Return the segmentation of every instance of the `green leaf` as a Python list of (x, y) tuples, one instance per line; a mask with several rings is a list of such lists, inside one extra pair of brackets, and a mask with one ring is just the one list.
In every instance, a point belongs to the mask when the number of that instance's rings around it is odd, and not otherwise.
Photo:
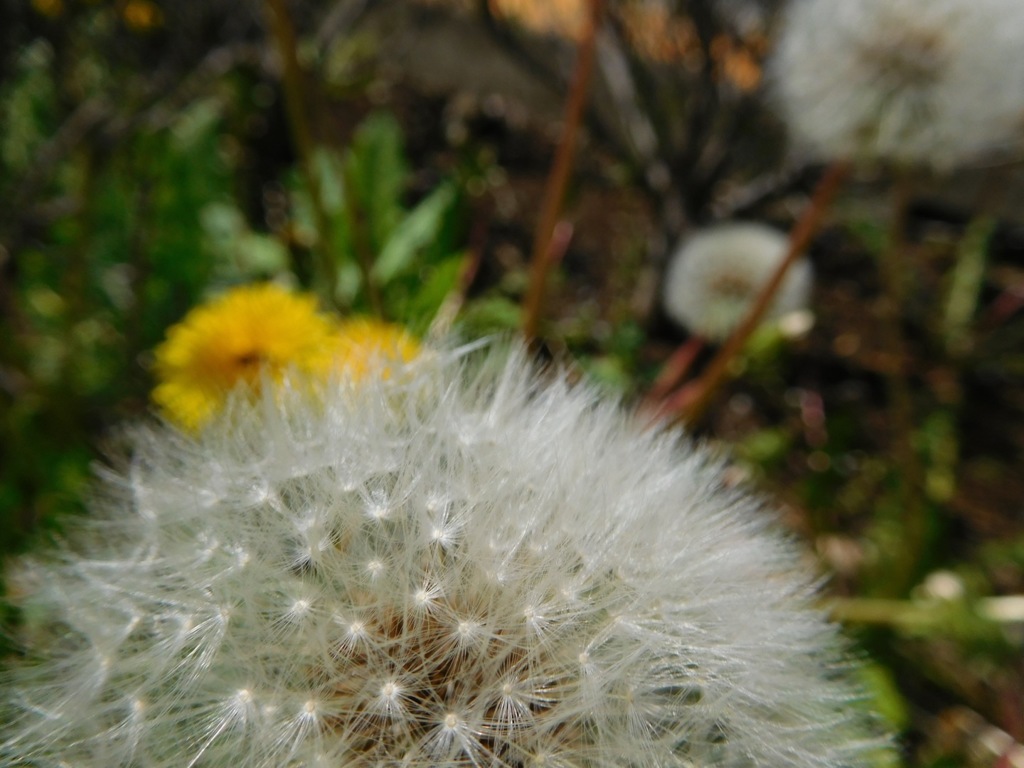
[(171, 140), (173, 149), (178, 152), (187, 152), (194, 149), (215, 131), (222, 117), (223, 107), (222, 100), (215, 98), (208, 98), (194, 102), (183, 110), (176, 118), (171, 127)]
[(961, 351), (968, 343), (971, 320), (976, 312), (984, 280), (990, 242), (996, 227), (996, 219), (991, 216), (979, 215), (971, 221), (959, 245), (957, 252), (957, 262), (950, 279), (943, 318), (943, 331), (947, 347), (954, 352)]
[(344, 185), (344, 164), (342, 158), (335, 152), (327, 148), (319, 147), (315, 150), (313, 157), (313, 167), (317, 182), (320, 186), (321, 199), (326, 210), (329, 214), (336, 215), (341, 211), (345, 202)]
[(285, 246), (273, 237), (251, 231), (241, 212), (231, 204), (215, 202), (208, 205), (201, 212), (200, 219), (210, 249), (217, 259), (220, 276), (232, 282), (247, 281), (257, 278), (277, 275), (288, 270), (289, 264), (289, 255)]
[(404, 313), (395, 313), (395, 317), (417, 334), (425, 333), (447, 297), (457, 285), (462, 269), (464, 254), (458, 254), (445, 259), (430, 270), (429, 275), (423, 284), (412, 296)]
[(613, 392), (622, 394), (628, 391), (631, 385), (631, 378), (622, 360), (612, 355), (603, 355), (592, 357), (581, 357), (578, 361), (588, 375), (589, 379)]
[(338, 266), (337, 277), (333, 295), (339, 306), (346, 307), (352, 307), (356, 302), (362, 283), (362, 275), (357, 264), (350, 260), (340, 262)]
[(286, 247), (274, 237), (252, 232), (250, 232), (239, 238), (235, 247), (235, 262), (243, 278), (248, 280), (278, 275), (289, 270), (289, 255)]
[(455, 200), (455, 189), (449, 184), (444, 184), (436, 189), (418, 205), (401, 221), (385, 244), (372, 269), (372, 277), (380, 284), (385, 284), (410, 266), (418, 251), (428, 245), (437, 235), (447, 212)]
[(462, 314), (461, 323), (467, 330), (470, 337), (509, 330), (518, 328), (521, 323), (521, 308), (519, 304), (503, 297), (492, 297), (479, 299), (468, 304)]
[(910, 723), (910, 715), (905, 701), (898, 687), (889, 670), (877, 663), (869, 662), (860, 668), (858, 676), (870, 699), (868, 709), (881, 715), (894, 729), (901, 730), (907, 727)]
[(373, 252), (379, 252), (404, 214), (401, 203), (408, 173), (400, 127), (395, 118), (388, 113), (378, 113), (366, 118), (356, 133), (347, 157), (346, 169), (357, 201), (349, 201), (349, 206), (356, 206), (352, 213), (363, 216), (368, 228)]

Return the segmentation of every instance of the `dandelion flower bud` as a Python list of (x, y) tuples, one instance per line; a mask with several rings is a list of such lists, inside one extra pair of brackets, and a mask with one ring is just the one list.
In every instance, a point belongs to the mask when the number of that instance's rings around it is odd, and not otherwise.
[(824, 157), (861, 160), (883, 160), (948, 168), (1019, 140), (1024, 120), (1024, 61), (1020, 41), (1024, 33), (1024, 5), (1015, 0), (793, 0), (784, 19), (774, 63), (777, 96), (785, 116), (797, 137)]
[[(785, 257), (788, 249), (788, 236), (766, 225), (749, 222), (733, 222), (699, 230), (688, 238), (674, 255), (667, 270), (663, 297), (666, 313), (675, 321), (694, 333), (714, 342), (725, 341), (747, 314), (761, 291)], [(791, 265), (765, 316), (765, 320), (774, 320), (795, 311), (805, 309), (809, 301), (812, 279), (811, 265), (804, 257)]]
[(833, 628), (809, 606), (813, 593), (789, 542), (772, 530), (759, 503), (726, 484), (719, 461), (666, 435), (651, 434), (585, 388), (540, 380), (519, 352), (470, 363), (452, 354), (420, 358), (399, 375), (366, 378), (361, 386), (294, 387), (287, 378), (256, 406), (250, 419), (216, 419), (196, 437), (164, 427), (136, 432), (130, 466), (112, 473), (91, 517), (69, 522), (64, 548), (20, 562), (11, 573), (27, 648), (0, 687), (0, 763), (90, 767), (475, 766), (663, 766), (811, 768), (868, 767), (873, 743), (856, 708), (845, 655)]

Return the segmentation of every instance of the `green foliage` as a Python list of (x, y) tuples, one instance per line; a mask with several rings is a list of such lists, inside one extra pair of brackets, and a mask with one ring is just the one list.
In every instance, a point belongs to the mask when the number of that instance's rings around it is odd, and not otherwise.
[(15, 60), (13, 74), (7, 84), (0, 92), (0, 123), (3, 127), (0, 137), (0, 161), (5, 172), (4, 179), (24, 173), (36, 157), (41, 146), (49, 136), (52, 129), (55, 109), (55, 89), (50, 73), (54, 56), (53, 49), (46, 41), (36, 40), (21, 51)]
[(286, 246), (277, 238), (252, 230), (241, 211), (233, 204), (224, 202), (212, 202), (203, 207), (200, 213), (201, 228), (205, 243), (213, 256), (216, 265), (215, 274), (219, 280), (230, 283), (240, 283), (270, 278), (285, 273), (290, 267), (290, 256)]
[(501, 296), (493, 296), (478, 300), (466, 308), (462, 316), (460, 325), (469, 336), (484, 336), (497, 333), (506, 333), (521, 326), (521, 309), (519, 304)]
[(950, 276), (942, 322), (943, 332), (947, 346), (953, 352), (961, 352), (967, 344), (971, 321), (976, 314), (984, 279), (990, 240), (995, 230), (996, 222), (992, 216), (979, 216), (970, 224), (957, 250), (957, 260)]
[[(80, 508), (98, 435), (129, 412), (138, 411), (149, 385), (140, 359), (207, 287), (214, 263), (199, 219), (203, 208), (230, 197), (230, 174), (219, 150), (222, 128), (219, 104), (201, 100), (180, 113), (163, 129), (136, 132), (104, 154), (87, 147), (68, 155), (55, 170), (47, 194), (73, 204), (49, 219), (46, 228), (32, 237), (19, 236), (16, 220), (2, 220), (2, 231), (13, 233), (11, 258), (16, 267), (0, 329), (4, 340), (0, 362), (16, 385), (4, 405), (0, 427), (0, 528), (5, 534), (4, 550), (17, 546), (28, 532), (52, 519), (59, 511)], [(21, 145), (32, 146), (47, 131), (49, 116), (57, 110), (55, 87), (34, 89), (31, 111), (16, 97), (4, 107), (19, 112)], [(24, 184), (36, 169), (11, 162), (15, 187)]]
[[(443, 182), (410, 208), (406, 203), (411, 176), (399, 125), (392, 116), (380, 112), (367, 118), (359, 127), (348, 147), (342, 152), (321, 148), (315, 156), (315, 180), (319, 187), (319, 196), (310, 195), (294, 174), (292, 185), (297, 230), (308, 244), (325, 243), (337, 272), (332, 276), (318, 275), (315, 282), (331, 277), (334, 286), (319, 286), (322, 292), (343, 307), (358, 312), (379, 314), (420, 334), (425, 332), (442, 304), (458, 282), (463, 255), (461, 251), (462, 226), (461, 195), (453, 182)], [(321, 233), (315, 203), (317, 197), (324, 209), (322, 218), (329, 231)]]

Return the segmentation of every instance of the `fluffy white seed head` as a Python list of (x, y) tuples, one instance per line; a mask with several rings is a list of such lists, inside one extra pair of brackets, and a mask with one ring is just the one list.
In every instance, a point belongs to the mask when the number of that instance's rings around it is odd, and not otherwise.
[(792, 768), (867, 766), (871, 749), (835, 631), (808, 605), (814, 591), (797, 571), (797, 557), (754, 500), (725, 484), (720, 462), (667, 436), (644, 432), (616, 407), (559, 380), (543, 384), (519, 352), (470, 363), (449, 355), (385, 382), (331, 388), (312, 398), (305, 387), (267, 394), (258, 413), (236, 412), (195, 439), (159, 428), (136, 433), (130, 466), (110, 476), (92, 517), (68, 524), (67, 547), (21, 562), (14, 570), (15, 602), (23, 609), (26, 656), (7, 673), (0, 702), (0, 764), (110, 768), (341, 766), (670, 766)]
[(792, 0), (783, 22), (772, 70), (781, 110), (797, 137), (823, 157), (862, 160), (880, 159), (945, 168), (965, 163), (980, 155), (1019, 143), (1024, 125), (1024, 51), (1019, 43), (1024, 36), (1024, 4), (1015, 0)]
[[(673, 256), (667, 268), (663, 299), (668, 316), (694, 333), (716, 342), (725, 340), (746, 315), (760, 292), (787, 253), (788, 236), (768, 226), (752, 222), (732, 222), (698, 230), (685, 240)], [(812, 283), (812, 270), (808, 259), (800, 258), (789, 268), (764, 320), (773, 320), (807, 307)]]

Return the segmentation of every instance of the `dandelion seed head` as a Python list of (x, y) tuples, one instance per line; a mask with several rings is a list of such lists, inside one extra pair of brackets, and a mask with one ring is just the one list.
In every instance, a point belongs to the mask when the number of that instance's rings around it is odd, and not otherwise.
[[(11, 582), (31, 586), (11, 598), (31, 618), (23, 660), (14, 660), (0, 687), (0, 762), (105, 768), (111, 765), (263, 768), (273, 766), (562, 766), (699, 765), (705, 768), (825, 768), (869, 766), (875, 742), (858, 708), (836, 631), (809, 606), (814, 595), (788, 542), (770, 530), (759, 503), (725, 484), (721, 463), (673, 438), (644, 431), (614, 404), (601, 403), (587, 387), (540, 379), (520, 352), (491, 352), (472, 360), (451, 353), (357, 387), (284, 387), (262, 396), (250, 420), (215, 420), (193, 437), (165, 427), (136, 432), (131, 483), (117, 481), (87, 520), (69, 521), (64, 548), (21, 561)], [(296, 546), (327, 541), (321, 557), (296, 560)], [(197, 512), (198, 491), (216, 486), (217, 501)], [(249, 492), (258, 476), (268, 489), (260, 502)], [(373, 500), (386, 502), (387, 516), (367, 514)], [(141, 498), (154, 511), (150, 520), (137, 514)], [(451, 532), (439, 547), (435, 531)]]
[[(765, 225), (751, 222), (733, 222), (699, 230), (687, 238), (673, 256), (668, 266), (663, 297), (666, 314), (692, 332), (714, 342), (724, 341), (747, 314), (757, 297), (787, 253), (788, 239), (785, 234)], [(805, 308), (809, 300), (812, 278), (810, 263), (801, 257), (789, 269), (768, 310), (766, 321), (775, 320)]]
[(1024, 115), (1024, 59), (1018, 42), (1024, 34), (1024, 6), (1015, 0), (794, 0), (785, 14), (772, 67), (778, 104), (798, 139), (822, 156), (835, 159), (882, 160), (947, 169), (965, 163), (994, 150), (1002, 150), (1019, 143)]

